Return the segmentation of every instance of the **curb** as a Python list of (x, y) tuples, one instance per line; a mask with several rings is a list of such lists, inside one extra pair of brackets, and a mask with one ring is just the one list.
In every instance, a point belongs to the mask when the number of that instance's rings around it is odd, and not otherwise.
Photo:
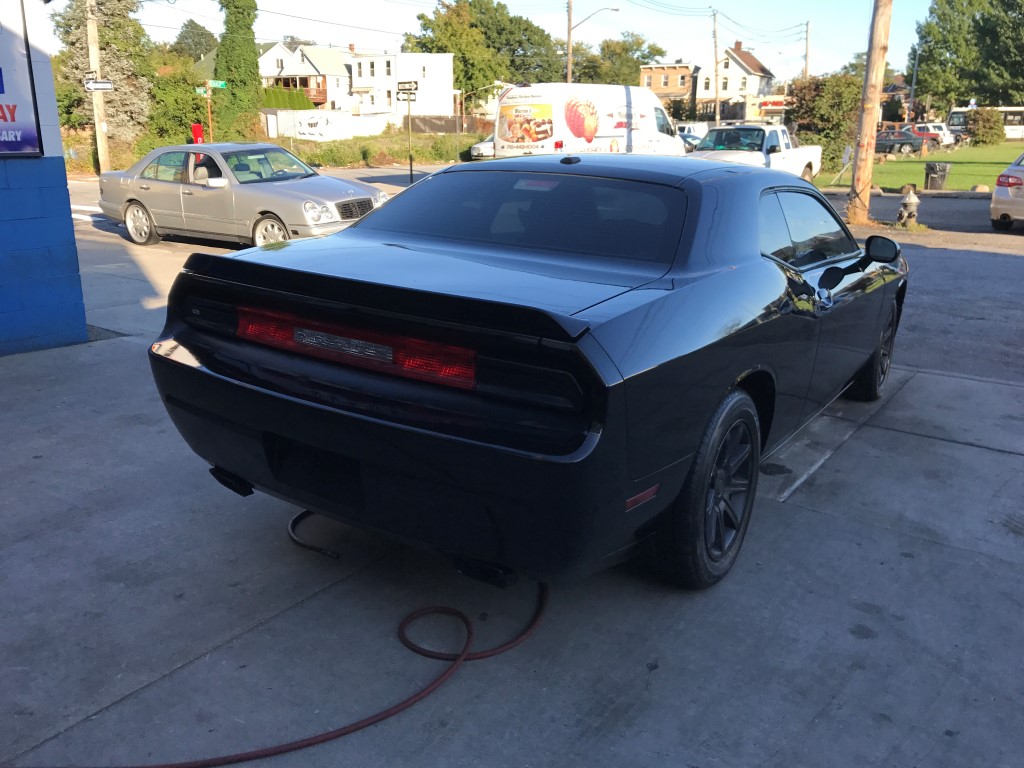
[[(963, 190), (931, 190), (915, 189), (915, 194), (922, 197), (950, 198), (955, 199), (990, 199), (992, 192), (978, 192)], [(850, 191), (849, 187), (825, 187), (818, 190), (824, 194), (847, 196)], [(895, 196), (902, 197), (905, 193), (898, 191), (887, 192), (879, 189), (871, 191), (871, 195), (880, 197), (889, 196)]]

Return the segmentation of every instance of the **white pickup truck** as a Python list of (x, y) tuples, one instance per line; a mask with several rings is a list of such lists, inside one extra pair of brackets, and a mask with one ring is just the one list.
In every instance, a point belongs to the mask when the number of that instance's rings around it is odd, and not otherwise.
[(709, 159), (783, 170), (810, 181), (820, 172), (822, 151), (820, 146), (795, 146), (786, 127), (774, 125), (729, 125), (712, 127), (696, 147), (687, 157)]

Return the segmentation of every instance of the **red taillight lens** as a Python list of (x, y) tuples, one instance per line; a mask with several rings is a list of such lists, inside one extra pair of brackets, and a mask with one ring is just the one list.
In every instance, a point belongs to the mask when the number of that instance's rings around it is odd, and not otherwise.
[(564, 141), (560, 140), (556, 140), (554, 143), (554, 148), (556, 151), (560, 151), (564, 149)]
[(276, 348), (358, 367), (463, 389), (473, 389), (476, 384), (476, 352), (470, 349), (413, 338), (303, 319), (286, 313), (247, 307), (238, 307), (236, 337)]
[(1008, 174), (1001, 174), (997, 180), (997, 186), (1002, 187), (1019, 187), (1024, 186), (1024, 178)]

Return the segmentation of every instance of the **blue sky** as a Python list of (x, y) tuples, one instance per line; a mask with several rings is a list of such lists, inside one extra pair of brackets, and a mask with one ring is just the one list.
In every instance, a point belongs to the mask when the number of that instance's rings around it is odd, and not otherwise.
[[(717, 0), (720, 49), (741, 40), (780, 80), (802, 72), (804, 55), (803, 24), (810, 20), (810, 73), (820, 74), (836, 70), (867, 46), (873, 3), (869, 0)], [(342, 47), (352, 43), (364, 50), (395, 51), (400, 46), (403, 32), (419, 32), (416, 14), (433, 12), (435, 0), (258, 0), (259, 14), (254, 30), (258, 41), (278, 40), (288, 34)], [(597, 11), (573, 32), (574, 39), (597, 46), (603, 38), (618, 38), (623, 31), (636, 32), (667, 50), (666, 61), (682, 60), (708, 67), (713, 59), (711, 7), (694, 0), (573, 0), (574, 23)], [(172, 41), (183, 23), (190, 17), (217, 34), (222, 30), (222, 14), (216, 0), (144, 0), (140, 18), (153, 40)], [(916, 24), (926, 17), (931, 0), (894, 0), (888, 60), (898, 72), (905, 68), (909, 49), (916, 39)], [(565, 39), (567, 23), (566, 3), (537, 0), (504, 0), (511, 12), (528, 18), (554, 36)], [(49, 7), (61, 9), (68, 0), (57, 0)], [(598, 9), (617, 6), (618, 12)]]

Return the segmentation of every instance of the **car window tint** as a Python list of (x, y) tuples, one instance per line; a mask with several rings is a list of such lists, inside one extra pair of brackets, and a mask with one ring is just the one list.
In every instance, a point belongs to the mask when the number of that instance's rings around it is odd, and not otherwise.
[(482, 172), (441, 173), (413, 186), (357, 224), (355, 228), (559, 252), (566, 255), (598, 256), (633, 261), (672, 263), (678, 245), (685, 212), (685, 194), (676, 188), (625, 180), (557, 174)]
[(767, 194), (762, 197), (760, 203), (759, 222), (759, 231), (760, 247), (762, 255), (769, 256), (788, 262), (792, 260), (794, 252), (789, 230), (780, 204), (775, 194)]
[[(180, 183), (184, 181), (185, 171), (186, 152), (166, 152), (161, 155), (146, 168), (142, 175), (145, 178), (163, 181)], [(152, 168), (152, 176), (147, 174)]]
[(787, 222), (794, 249), (794, 255), (790, 263), (794, 266), (800, 268), (836, 257), (856, 252), (858, 248), (855, 242), (849, 237), (836, 217), (823, 203), (811, 195), (794, 192), (780, 192), (778, 196)]

